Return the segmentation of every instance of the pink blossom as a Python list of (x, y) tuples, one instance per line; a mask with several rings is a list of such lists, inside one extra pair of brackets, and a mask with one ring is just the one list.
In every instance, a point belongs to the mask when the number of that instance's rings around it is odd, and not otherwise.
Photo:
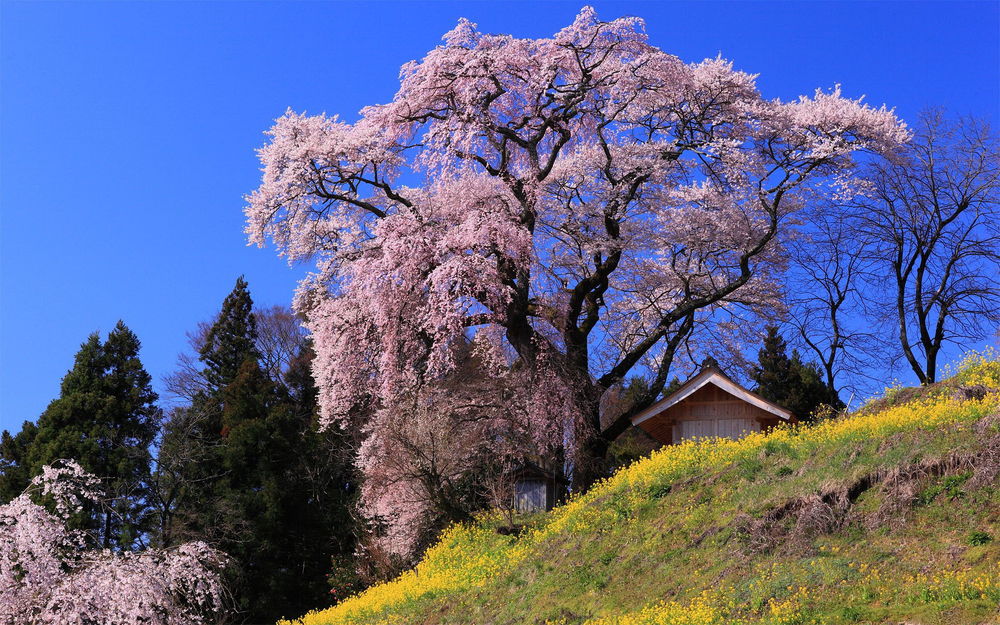
[[(66, 461), (56, 466), (45, 466), (30, 488), (0, 509), (0, 622), (12, 625), (35, 625), (41, 623), (64, 625), (91, 625), (96, 623), (119, 625), (196, 625), (210, 622), (210, 617), (222, 610), (222, 589), (218, 572), (225, 560), (223, 555), (201, 542), (190, 543), (171, 549), (116, 553), (86, 549), (86, 536), (80, 531), (67, 529), (66, 521), (86, 503), (98, 503), (97, 478), (87, 473), (74, 461)], [(33, 491), (49, 497), (54, 501), (54, 514), (32, 500)]]

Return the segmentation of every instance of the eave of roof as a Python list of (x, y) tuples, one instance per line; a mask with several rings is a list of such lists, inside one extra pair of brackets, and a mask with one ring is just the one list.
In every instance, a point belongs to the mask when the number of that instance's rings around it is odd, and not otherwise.
[(631, 419), (633, 425), (637, 425), (677, 404), (708, 384), (712, 384), (744, 401), (773, 414), (789, 422), (792, 418), (792, 413), (786, 409), (771, 402), (739, 385), (715, 367), (708, 367), (680, 387), (677, 391), (646, 408)]
[(520, 464), (513, 467), (509, 470), (508, 475), (515, 478), (524, 477), (538, 477), (551, 480), (557, 478), (554, 472), (545, 469), (534, 463), (529, 461), (525, 461)]

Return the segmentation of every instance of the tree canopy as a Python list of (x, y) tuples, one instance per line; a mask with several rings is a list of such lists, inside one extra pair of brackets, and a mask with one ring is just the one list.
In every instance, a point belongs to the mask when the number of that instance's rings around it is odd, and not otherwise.
[(654, 400), (667, 381), (677, 347), (699, 322), (776, 305), (774, 275), (781, 267), (781, 236), (811, 193), (853, 193), (852, 152), (890, 152), (909, 136), (894, 114), (842, 96), (839, 87), (786, 103), (762, 97), (753, 77), (720, 58), (688, 64), (648, 43), (639, 18), (602, 21), (586, 7), (573, 23), (550, 38), (526, 39), (481, 33), (465, 19), (422, 59), (403, 66), (400, 87), (390, 104), (367, 106), (356, 123), (289, 111), (277, 120), (261, 153), (262, 185), (247, 197), (247, 231), (252, 242), (272, 241), (289, 260), (317, 259), (317, 271), (302, 284), (296, 301), (315, 337), (317, 377), (323, 418), (327, 423), (351, 420), (359, 397), (371, 397), (383, 405), (428, 377), (441, 376), (455, 365), (451, 345), (470, 332), (481, 350), (499, 364), (498, 375), (520, 375), (528, 417), (558, 445), (569, 431), (577, 483), (593, 479), (592, 462), (628, 424), (628, 414), (600, 432), (599, 398), (637, 366), (651, 369), (650, 395), (634, 407), (639, 411)]

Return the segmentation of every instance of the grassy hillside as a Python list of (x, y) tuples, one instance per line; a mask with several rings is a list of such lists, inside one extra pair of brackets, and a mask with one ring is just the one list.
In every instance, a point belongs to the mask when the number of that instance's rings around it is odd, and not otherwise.
[(621, 471), (582, 496), (538, 519), (517, 538), (496, 533), (500, 520), (486, 517), (477, 524), (450, 529), (414, 570), (326, 610), (310, 613), (297, 624), (653, 625), (901, 623), (962, 625), (1000, 622), (1000, 361), (974, 356), (952, 378), (930, 389), (898, 390), (849, 417), (806, 428), (781, 430), (736, 441), (718, 440), (667, 447)]

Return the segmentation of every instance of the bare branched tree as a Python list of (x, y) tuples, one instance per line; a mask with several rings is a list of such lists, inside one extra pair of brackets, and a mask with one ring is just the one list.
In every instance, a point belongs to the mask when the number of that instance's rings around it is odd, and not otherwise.
[(287, 306), (276, 305), (254, 311), (258, 333), (257, 348), (261, 355), (261, 364), (273, 381), (280, 383), (291, 362), (299, 353), (305, 341), (305, 330), (301, 324), (301, 319)]
[[(287, 306), (275, 305), (268, 308), (259, 308), (254, 311), (258, 336), (256, 346), (261, 358), (261, 365), (273, 382), (281, 384), (285, 373), (306, 342), (306, 333), (298, 316)], [(178, 356), (176, 371), (165, 377), (164, 382), (169, 396), (177, 403), (190, 404), (199, 393), (207, 389), (206, 380), (202, 373), (203, 366), (198, 355), (205, 342), (209, 331), (216, 319), (199, 322), (195, 330), (188, 332), (186, 337), (189, 349)]]
[(898, 329), (898, 342), (904, 358), (922, 384), (934, 383), (942, 348), (948, 343), (961, 344), (987, 337), (1000, 319), (1000, 158), (997, 135), (985, 121), (972, 118), (950, 120), (938, 109), (921, 114), (913, 139), (897, 160), (873, 163), (871, 173), (872, 189), (868, 199), (857, 206), (857, 215), (866, 234), (869, 255), (877, 272), (869, 290)]
[(198, 394), (207, 390), (207, 383), (202, 373), (202, 364), (199, 360), (198, 355), (214, 320), (207, 322), (199, 322), (195, 330), (186, 333), (186, 340), (190, 349), (178, 355), (176, 370), (164, 377), (164, 384), (169, 398), (175, 403), (190, 404)]
[(867, 261), (864, 248), (857, 244), (858, 236), (855, 225), (842, 210), (829, 210), (825, 206), (813, 220), (813, 226), (809, 234), (790, 243), (791, 267), (788, 292), (789, 312), (787, 324), (792, 331), (792, 342), (818, 363), (824, 375), (826, 385), (839, 394), (843, 389), (854, 393), (863, 392), (871, 358), (878, 349), (877, 335), (865, 321), (866, 305), (863, 280)]

